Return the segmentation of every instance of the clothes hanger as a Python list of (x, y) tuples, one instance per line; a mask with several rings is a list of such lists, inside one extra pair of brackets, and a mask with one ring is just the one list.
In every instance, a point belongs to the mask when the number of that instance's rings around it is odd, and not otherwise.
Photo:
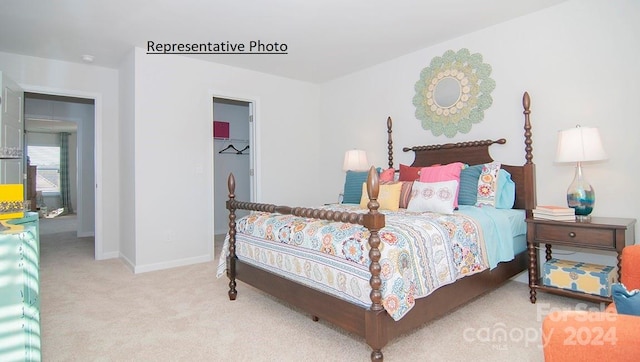
[[(223, 152), (230, 149), (231, 149), (235, 151), (236, 154), (240, 154), (242, 152), (236, 148), (235, 147), (232, 143), (225, 148), (218, 152), (221, 154), (226, 152)], [(228, 151), (227, 153), (229, 153)]]
[(243, 154), (243, 151), (248, 150), (250, 146), (248, 145), (246, 146), (242, 149), (237, 152), (239, 154)]

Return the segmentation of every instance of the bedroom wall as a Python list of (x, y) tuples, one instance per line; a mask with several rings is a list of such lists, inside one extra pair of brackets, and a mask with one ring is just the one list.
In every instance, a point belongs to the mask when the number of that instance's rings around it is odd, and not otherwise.
[[(593, 215), (640, 218), (640, 194), (635, 192), (638, 176), (636, 156), (640, 153), (637, 138), (640, 133), (640, 123), (633, 107), (640, 98), (640, 66), (640, 49), (635, 38), (640, 32), (640, 24), (636, 19), (640, 11), (640, 2), (628, 0), (610, 2), (597, 0), (574, 0), (427, 48), (324, 84), (321, 88), (321, 105), (321, 117), (326, 126), (322, 130), (324, 138), (333, 136), (336, 147), (327, 150), (327, 162), (333, 166), (324, 176), (323, 183), (336, 190), (341, 190), (344, 175), (339, 166), (344, 150), (351, 148), (363, 148), (368, 152), (370, 161), (383, 166), (387, 164), (385, 119), (390, 115), (394, 121), (394, 145), (395, 163), (409, 163), (413, 160), (400, 149), (406, 146), (506, 137), (508, 144), (493, 149), (494, 158), (506, 163), (522, 163), (524, 157), (521, 102), (523, 91), (529, 91), (532, 101), (533, 149), (537, 172), (538, 204), (565, 204), (566, 189), (573, 177), (574, 166), (554, 164), (557, 131), (578, 125), (599, 127), (610, 160), (584, 166), (585, 175), (595, 188), (597, 199)], [(496, 89), (492, 92), (493, 104), (485, 113), (484, 121), (474, 126), (468, 134), (458, 134), (454, 139), (433, 136), (430, 131), (424, 130), (414, 115), (415, 109), (412, 103), (414, 87), (422, 69), (428, 66), (433, 57), (440, 56), (448, 49), (468, 48), (472, 53), (481, 53), (484, 61), (492, 66), (491, 76), (496, 82)], [(562, 257), (613, 263), (613, 256), (573, 254)]]
[(136, 265), (135, 210), (135, 159), (134, 155), (135, 135), (135, 53), (133, 49), (121, 61), (118, 73), (119, 77), (119, 142), (120, 150), (118, 162), (120, 166), (119, 188), (120, 192), (119, 229), (119, 256), (132, 268)]
[(95, 164), (97, 175), (97, 187), (89, 186), (96, 194), (96, 204), (101, 203), (103, 211), (101, 219), (95, 219), (96, 235), (103, 224), (101, 241), (96, 240), (96, 258), (101, 259), (118, 257), (118, 235), (119, 231), (118, 218), (119, 202), (118, 191), (118, 159), (119, 147), (117, 139), (118, 119), (118, 70), (94, 66), (0, 52), (0, 69), (26, 90), (35, 92), (65, 95), (74, 95), (92, 98), (96, 98), (96, 136), (96, 145), (101, 144), (96, 150)]
[[(255, 116), (257, 139), (255, 143), (257, 192), (257, 201), (299, 204), (304, 201), (308, 204), (320, 203), (322, 198), (308, 191), (308, 185), (320, 178), (318, 151), (327, 144), (316, 136), (320, 131), (318, 112), (319, 86), (312, 84), (179, 56), (146, 55), (142, 49), (135, 49), (135, 92), (134, 149), (131, 155), (135, 164), (135, 213), (136, 271), (146, 271), (202, 261), (210, 260), (213, 243), (213, 214), (227, 210), (213, 210), (213, 168), (212, 95), (247, 98), (257, 101)], [(299, 195), (306, 195), (304, 200), (298, 199)]]

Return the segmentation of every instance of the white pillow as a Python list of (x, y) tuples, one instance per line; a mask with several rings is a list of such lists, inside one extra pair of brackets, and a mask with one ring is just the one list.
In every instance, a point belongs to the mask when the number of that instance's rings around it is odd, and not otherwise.
[(427, 183), (418, 181), (414, 181), (410, 200), (407, 209), (408, 211), (425, 212), (433, 212), (447, 214), (452, 214), (454, 209), (454, 203), (456, 194), (458, 187), (458, 180), (450, 180), (448, 181), (435, 182)]

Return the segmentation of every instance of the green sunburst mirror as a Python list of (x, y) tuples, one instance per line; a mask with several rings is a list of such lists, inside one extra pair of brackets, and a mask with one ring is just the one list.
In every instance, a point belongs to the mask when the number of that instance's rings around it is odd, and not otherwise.
[(490, 94), (495, 87), (495, 81), (490, 78), (491, 66), (483, 62), (482, 57), (480, 53), (470, 54), (468, 49), (464, 48), (456, 52), (450, 50), (446, 51), (442, 57), (433, 58), (429, 67), (423, 69), (420, 74), (420, 78), (415, 85), (416, 93), (413, 100), (416, 110), (415, 115), (422, 123), (422, 127), (426, 130), (430, 130), (436, 136), (444, 135), (450, 138), (459, 133), (468, 133), (471, 129), (472, 125), (483, 120), (485, 110), (491, 106), (492, 100)]

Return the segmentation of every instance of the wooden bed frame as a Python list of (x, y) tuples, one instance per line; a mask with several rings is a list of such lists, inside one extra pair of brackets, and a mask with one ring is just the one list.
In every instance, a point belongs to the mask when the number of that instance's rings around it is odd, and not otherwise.
[[(428, 322), (446, 314), (483, 294), (495, 289), (514, 276), (526, 269), (528, 262), (526, 250), (518, 254), (513, 261), (499, 263), (496, 268), (462, 278), (454, 283), (441, 287), (426, 297), (417, 299), (414, 308), (400, 320), (394, 321), (383, 308), (382, 303), (380, 271), (379, 230), (385, 226), (385, 216), (378, 212), (378, 202), (379, 182), (377, 174), (372, 167), (367, 181), (370, 201), (368, 213), (363, 214), (245, 202), (235, 201), (235, 180), (232, 174), (228, 178), (229, 197), (227, 208), (229, 212), (229, 255), (227, 259), (227, 275), (229, 279), (229, 298), (234, 301), (237, 297), (236, 280), (240, 280), (311, 314), (315, 322), (321, 318), (352, 333), (363, 337), (372, 349), (371, 361), (383, 361), (382, 348), (391, 340)], [(261, 211), (351, 223), (363, 225), (370, 230), (370, 263), (371, 307), (364, 308), (281, 277), (238, 260), (235, 251), (236, 229), (235, 211), (239, 209)], [(415, 159), (412, 166), (429, 166), (436, 163), (443, 164), (458, 161), (470, 164), (481, 164), (493, 161), (489, 153), (489, 146), (495, 143), (504, 144), (506, 140), (500, 139), (495, 141), (489, 140), (403, 148), (404, 152), (415, 151)], [(525, 92), (523, 96), (524, 124), (525, 164), (521, 166), (502, 165), (511, 175), (516, 185), (516, 200), (514, 208), (525, 209), (528, 218), (536, 204), (535, 182), (535, 166), (532, 161), (532, 150), (529, 95)], [(387, 121), (389, 158), (389, 166), (393, 167), (392, 123), (390, 117)]]

